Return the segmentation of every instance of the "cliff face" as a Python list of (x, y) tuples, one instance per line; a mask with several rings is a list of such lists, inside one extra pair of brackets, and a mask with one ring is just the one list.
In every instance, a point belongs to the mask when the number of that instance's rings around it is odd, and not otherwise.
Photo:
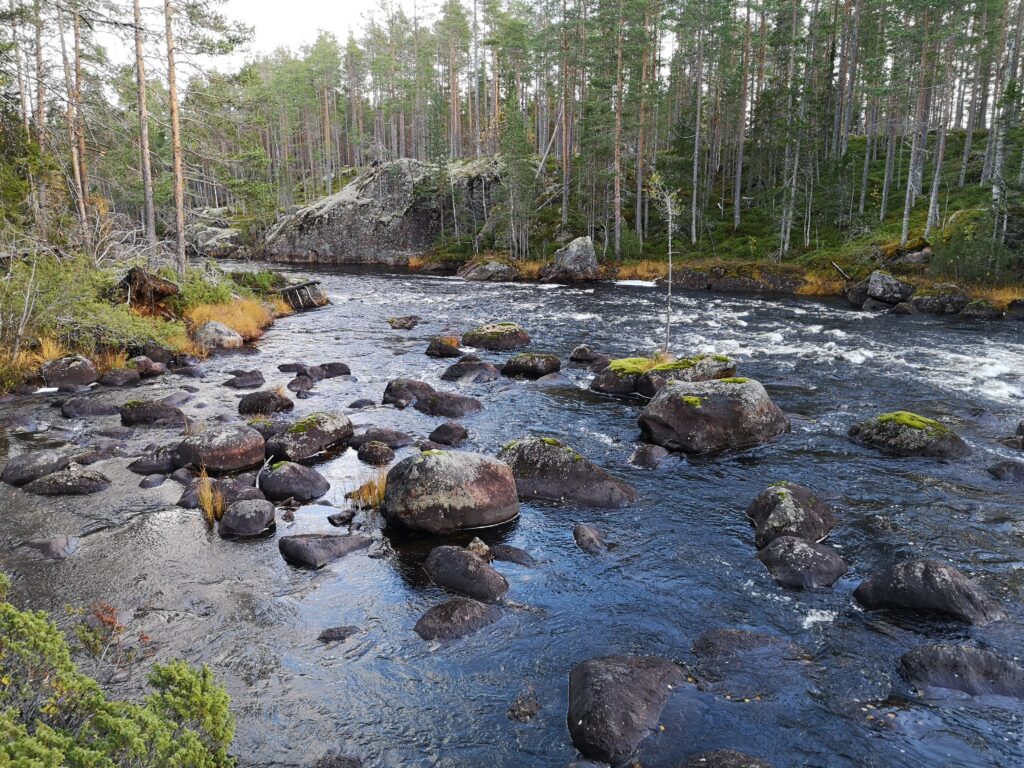
[[(450, 181), (433, 165), (410, 159), (401, 159), (368, 167), (340, 191), (278, 219), (267, 233), (261, 252), (264, 258), (274, 261), (318, 263), (404, 265), (410, 257), (427, 251), (444, 235), (455, 233), (455, 210), (461, 234), (475, 234), (484, 226), (492, 188), (498, 183), (497, 163), (492, 157), (450, 166)], [(450, 189), (439, 190), (439, 182)]]

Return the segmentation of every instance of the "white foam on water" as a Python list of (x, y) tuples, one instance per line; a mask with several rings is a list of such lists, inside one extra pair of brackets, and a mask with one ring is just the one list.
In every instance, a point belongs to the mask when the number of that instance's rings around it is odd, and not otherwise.
[(805, 617), (802, 623), (803, 629), (811, 629), (815, 624), (832, 623), (838, 616), (839, 612), (819, 609), (811, 609)]
[(36, 390), (33, 394), (44, 394), (51, 393), (60, 391), (58, 387), (43, 387)]
[(657, 283), (655, 281), (637, 280), (618, 280), (613, 282), (616, 285), (625, 286), (648, 287), (657, 287)]
[(878, 355), (874, 352), (866, 349), (855, 349), (848, 350), (839, 354), (839, 358), (856, 365), (860, 365), (867, 361), (873, 359)]

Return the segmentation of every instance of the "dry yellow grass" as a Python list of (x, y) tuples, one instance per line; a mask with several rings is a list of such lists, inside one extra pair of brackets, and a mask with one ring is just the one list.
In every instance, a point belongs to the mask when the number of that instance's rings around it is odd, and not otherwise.
[(969, 293), (972, 299), (984, 299), (1000, 310), (1004, 310), (1010, 302), (1019, 299), (1024, 299), (1024, 287), (1020, 286), (998, 286), (996, 287), (974, 287), (969, 289)]
[(282, 317), (290, 315), (294, 313), (294, 310), (289, 303), (279, 296), (275, 296), (270, 301), (273, 311), (275, 317)]
[(833, 296), (842, 294), (846, 287), (846, 283), (841, 276), (809, 272), (803, 278), (803, 283), (797, 291), (797, 295), (812, 296)]
[(423, 256), (413, 256), (408, 259), (407, 266), (410, 271), (417, 271), (423, 268), (428, 263), (428, 259)]
[(618, 267), (616, 275), (617, 279), (628, 280), (655, 280), (666, 278), (668, 274), (668, 266), (666, 261), (648, 259), (632, 262), (626, 262)]
[(441, 336), (437, 338), (442, 342), (450, 346), (457, 347), (461, 346), (461, 341), (460, 337), (456, 336)]
[(198, 477), (198, 501), (208, 528), (212, 529), (215, 523), (223, 517), (224, 509), (224, 499), (222, 491), (209, 476), (204, 466), (200, 471)]
[(99, 370), (103, 372), (124, 369), (129, 367), (129, 358), (127, 352), (123, 350), (105, 349), (93, 354), (92, 358), (94, 363)]
[(521, 279), (530, 281), (539, 279), (541, 269), (549, 262), (541, 260), (526, 260), (513, 262), (513, 263)]
[(186, 320), (195, 327), (211, 321), (220, 322), (239, 333), (245, 340), (251, 341), (259, 338), (265, 329), (273, 323), (273, 313), (258, 299), (237, 299), (227, 304), (200, 304), (186, 311)]
[(355, 490), (346, 495), (358, 509), (376, 509), (383, 504), (386, 486), (387, 470), (381, 469)]

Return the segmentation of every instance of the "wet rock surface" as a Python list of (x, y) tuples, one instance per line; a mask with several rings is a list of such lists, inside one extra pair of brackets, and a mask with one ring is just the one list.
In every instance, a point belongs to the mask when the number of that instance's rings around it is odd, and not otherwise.
[(279, 550), (284, 558), (294, 565), (317, 569), (356, 551), (367, 548), (373, 541), (368, 537), (355, 535), (308, 534), (296, 534), (282, 537), (278, 539)]
[(791, 536), (779, 536), (758, 553), (758, 557), (776, 582), (783, 586), (804, 589), (810, 589), (830, 587), (847, 572), (848, 567), (841, 557), (829, 547)]
[(301, 419), (267, 440), (266, 449), (267, 455), (273, 459), (300, 462), (309, 460), (324, 452), (344, 445), (353, 435), (354, 431), (351, 421), (344, 415), (332, 412), (316, 412)]
[(173, 453), (173, 463), (178, 467), (204, 468), (213, 473), (222, 473), (242, 470), (257, 466), (263, 462), (265, 451), (265, 442), (262, 434), (248, 426), (236, 425), (212, 428), (198, 434), (188, 436), (178, 444)]
[(965, 442), (948, 427), (937, 421), (904, 410), (880, 415), (854, 425), (849, 429), (849, 436), (855, 441), (896, 456), (907, 457), (915, 456), (951, 460), (962, 458), (971, 451)]
[(493, 351), (509, 351), (523, 348), (530, 343), (530, 336), (523, 327), (515, 323), (506, 321), (487, 323), (477, 327), (464, 334), (462, 338), (463, 345)]
[(966, 645), (933, 644), (914, 648), (901, 656), (900, 661), (904, 673), (910, 681), (919, 686), (952, 689), (972, 695), (992, 694), (1024, 699), (1024, 667), (1017, 661), (983, 649)]
[(496, 622), (501, 616), (501, 610), (496, 606), (465, 597), (454, 597), (431, 608), (417, 621), (414, 630), (423, 640), (454, 640), (465, 636)]
[(790, 482), (783, 481), (772, 485), (760, 493), (747, 508), (746, 515), (755, 528), (755, 542), (759, 550), (781, 536), (795, 537), (813, 542), (819, 542), (826, 538), (837, 523), (829, 505), (810, 489)]
[(505, 445), (498, 456), (511, 467), (520, 499), (535, 499), (564, 502), (586, 506), (614, 508), (628, 506), (637, 500), (636, 489), (584, 458), (572, 448), (553, 438), (524, 438)]
[(482, 558), (470, 551), (461, 547), (445, 545), (438, 547), (431, 551), (424, 564), (424, 569), (434, 584), (450, 591), (485, 602), (491, 602), (505, 594), (509, 587), (508, 581)]

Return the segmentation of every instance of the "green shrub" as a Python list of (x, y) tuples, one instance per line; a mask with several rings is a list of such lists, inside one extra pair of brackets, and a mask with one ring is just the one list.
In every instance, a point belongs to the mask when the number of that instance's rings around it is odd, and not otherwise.
[[(197, 670), (182, 662), (154, 666), (148, 680), (153, 692), (140, 704), (109, 700), (96, 681), (78, 671), (65, 638), (45, 612), (21, 611), (4, 601), (0, 605), (0, 766), (23, 766), (27, 768), (58, 768), (65, 766), (100, 768), (134, 765), (169, 767), (221, 768), (235, 765), (228, 752), (234, 733), (234, 720), (229, 711), (229, 698), (206, 667)], [(0, 594), (6, 593), (7, 581), (0, 575)]]

